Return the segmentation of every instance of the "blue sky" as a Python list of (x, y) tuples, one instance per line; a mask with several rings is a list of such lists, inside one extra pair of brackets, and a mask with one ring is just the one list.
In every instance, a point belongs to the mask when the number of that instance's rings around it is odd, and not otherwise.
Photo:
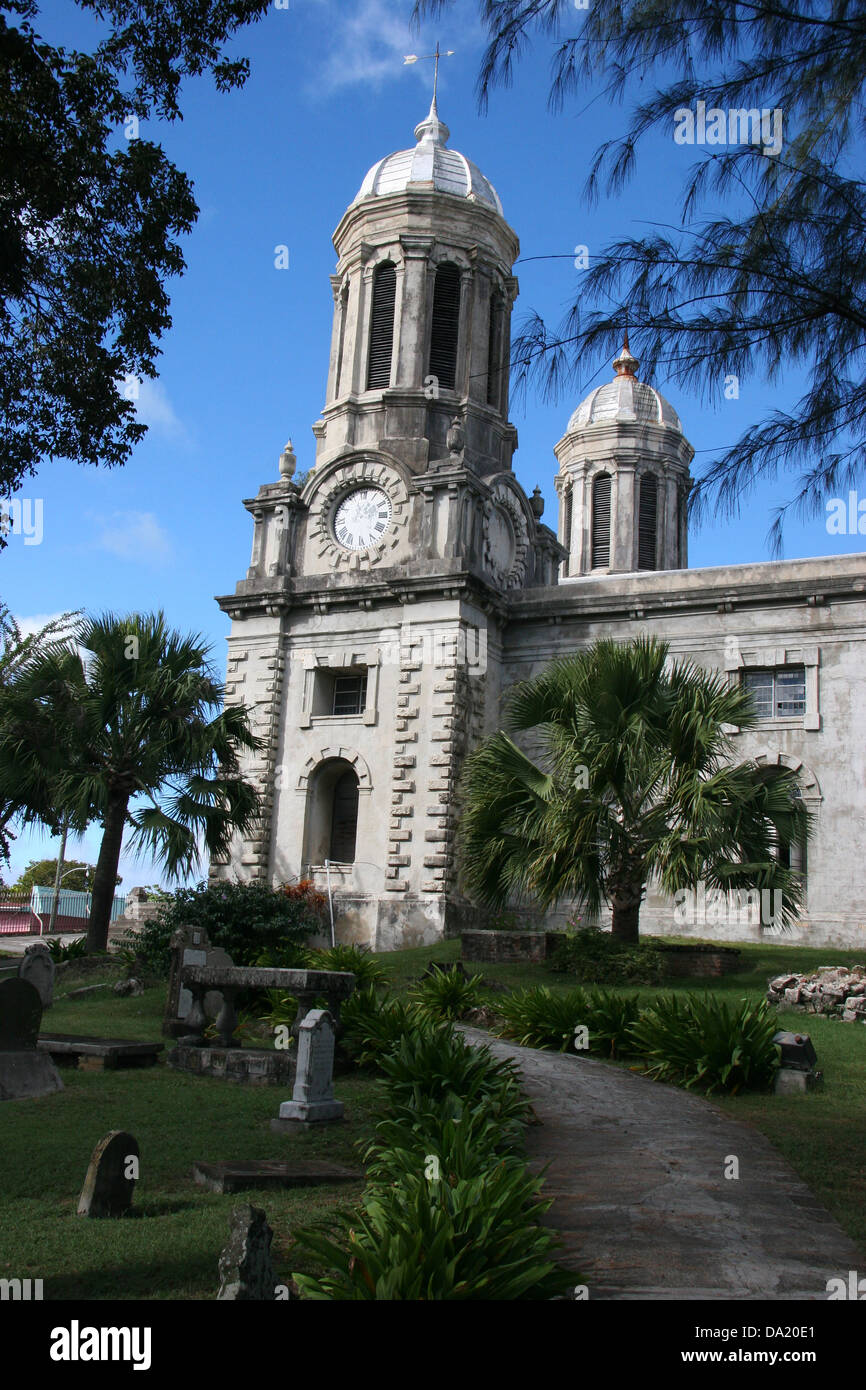
[[(291, 0), (240, 35), (233, 48), (251, 59), (251, 76), (242, 91), (220, 96), (208, 79), (187, 84), (183, 123), (142, 125), (142, 135), (159, 141), (193, 181), (202, 216), (184, 244), (187, 273), (171, 284), (173, 326), (164, 339), (159, 382), (143, 386), (138, 411), (151, 430), (124, 469), (109, 471), (47, 463), (21, 494), (42, 503), (43, 538), (37, 546), (14, 534), (0, 558), (0, 593), (18, 617), (32, 624), (66, 609), (145, 611), (163, 607), (174, 627), (206, 634), (222, 672), (228, 623), (213, 598), (232, 591), (249, 563), (252, 522), (240, 503), (277, 475), (277, 456), (290, 435), (303, 471), (314, 462), (313, 424), (323, 403), (330, 337), (334, 256), (330, 236), (370, 166), (386, 153), (413, 144), (413, 128), (430, 106), (431, 64), (403, 65), (404, 54), (430, 52), (437, 42), (457, 52), (441, 66), (439, 107), (454, 146), (478, 164), (500, 193), (506, 216), (521, 238), (521, 257), (558, 256), (516, 266), (521, 288), (514, 321), (533, 308), (555, 326), (581, 285), (570, 256), (578, 243), (600, 249), (611, 237), (679, 221), (679, 192), (694, 149), (660, 138), (642, 148), (636, 176), (619, 196), (588, 209), (580, 193), (596, 146), (625, 128), (628, 113), (599, 97), (553, 115), (546, 109), (552, 40), (539, 40), (518, 69), (514, 88), (495, 93), (485, 116), (478, 115), (474, 85), (484, 41), (474, 0), (461, 0), (451, 14), (418, 33), (408, 28), (411, 0)], [(547, 503), (546, 522), (556, 526), (554, 446), (580, 397), (612, 374), (609, 361), (587, 363), (580, 391), (554, 405), (529, 398), (511, 409), (521, 439), (514, 470), (528, 492), (539, 483)], [(696, 453), (694, 472), (769, 408), (796, 399), (796, 379), (769, 388), (759, 379), (741, 381), (739, 398), (715, 407), (656, 380), (678, 410)], [(785, 481), (759, 489), (740, 520), (711, 523), (689, 539), (692, 566), (770, 559), (766, 536), (774, 506), (787, 495)], [(786, 556), (863, 550), (859, 537), (829, 536), (822, 519), (786, 526)], [(71, 0), (43, 5), (35, 28), (52, 42), (86, 46), (91, 29)], [(13, 849), (12, 873), (55, 849), (49, 838), (28, 834)], [(124, 888), (158, 880), (159, 870), (123, 856)], [(99, 829), (68, 853), (95, 861)], [(289, 251), (289, 269), (275, 268), (276, 247)]]

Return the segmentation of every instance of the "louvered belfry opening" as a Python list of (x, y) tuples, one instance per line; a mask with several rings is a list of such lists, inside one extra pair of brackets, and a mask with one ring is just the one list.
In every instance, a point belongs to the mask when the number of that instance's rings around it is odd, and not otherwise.
[(440, 389), (456, 390), (457, 355), (460, 308), (461, 274), (457, 266), (446, 262), (438, 267), (435, 275), (429, 362), (429, 374), (437, 379)]
[(608, 568), (610, 564), (611, 532), (611, 476), (607, 474), (599, 474), (594, 480), (592, 490), (592, 515), (591, 560), (592, 568)]
[(488, 354), (487, 403), (501, 409), (502, 336), (503, 314), (502, 301), (498, 295), (492, 295), (490, 303)]
[(383, 263), (374, 271), (372, 301), (367, 389), (383, 389), (390, 386), (396, 289), (396, 269), (393, 263)]
[(658, 491), (657, 479), (654, 474), (648, 473), (642, 476), (640, 484), (638, 530), (638, 569), (643, 570), (656, 570), (656, 560)]

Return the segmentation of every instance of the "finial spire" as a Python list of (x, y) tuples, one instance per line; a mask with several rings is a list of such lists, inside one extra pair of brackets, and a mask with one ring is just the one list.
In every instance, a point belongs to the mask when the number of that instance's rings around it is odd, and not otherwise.
[(420, 60), (434, 60), (434, 78), (432, 99), (429, 113), (425, 121), (421, 122), (415, 131), (416, 139), (420, 140), (427, 136), (435, 143), (445, 144), (450, 134), (447, 126), (439, 120), (437, 104), (439, 63), (442, 57), (454, 56), (455, 50), (441, 52), (438, 42), (434, 53), (426, 55), (411, 54), (404, 57), (404, 65), (411, 65)]
[(623, 345), (618, 356), (612, 361), (616, 376), (636, 376), (640, 363), (632, 354), (630, 350), (627, 323), (624, 330)]

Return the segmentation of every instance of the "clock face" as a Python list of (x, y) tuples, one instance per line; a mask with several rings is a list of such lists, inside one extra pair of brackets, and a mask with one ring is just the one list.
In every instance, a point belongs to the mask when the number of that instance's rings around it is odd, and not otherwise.
[(389, 525), (391, 517), (391, 502), (386, 493), (377, 487), (360, 487), (348, 494), (339, 504), (334, 513), (333, 523), (334, 535), (340, 545), (349, 550), (363, 550), (375, 545), (383, 536)]

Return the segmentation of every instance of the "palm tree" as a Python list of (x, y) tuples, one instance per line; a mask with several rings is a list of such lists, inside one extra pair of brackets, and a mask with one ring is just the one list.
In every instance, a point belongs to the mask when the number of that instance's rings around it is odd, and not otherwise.
[[(37, 658), (63, 645), (80, 616), (80, 611), (69, 611), (58, 616), (32, 633), (26, 635), (6, 604), (0, 603), (0, 743), (16, 700), (16, 686), (22, 675)], [(0, 861), (9, 863), (12, 826), (27, 810), (17, 798), (0, 794)], [(54, 797), (48, 792), (41, 809), (43, 823), (57, 830), (57, 818), (53, 813)]]
[(0, 796), (5, 789), (24, 806), (23, 821), (44, 820), (43, 809), (48, 794), (79, 835), (95, 820), (102, 822), (103, 834), (94, 877), (87, 949), (105, 949), (123, 837), (132, 828), (131, 847), (139, 853), (149, 852), (173, 878), (189, 872), (199, 862), (201, 841), (209, 852), (225, 853), (235, 830), (247, 830), (259, 811), (256, 789), (241, 776), (239, 752), (258, 748), (243, 705), (221, 708), (224, 691), (209, 663), (210, 650), (199, 637), (169, 630), (163, 613), (122, 618), (111, 614), (78, 623), (74, 641), (37, 656), (15, 682), (14, 716), (0, 733)]
[(752, 728), (758, 720), (747, 692), (687, 660), (669, 664), (667, 643), (641, 638), (625, 645), (602, 639), (580, 654), (555, 662), (540, 675), (513, 688), (507, 703), (511, 731), (534, 731), (543, 752), (537, 763), (503, 731), (491, 735), (468, 757), (463, 776), (460, 853), (463, 882), (470, 894), (490, 907), (529, 897), (545, 908), (562, 899), (572, 899), (595, 915), (605, 903), (612, 909), (612, 936), (628, 944), (638, 941), (640, 905), (650, 877), (670, 896), (701, 882), (714, 889), (768, 889), (781, 892), (781, 923), (792, 921), (802, 900), (802, 879), (774, 857), (774, 844), (805, 842), (810, 816), (799, 797), (796, 774), (783, 767), (764, 768), (749, 760), (734, 766), (728, 727)]

